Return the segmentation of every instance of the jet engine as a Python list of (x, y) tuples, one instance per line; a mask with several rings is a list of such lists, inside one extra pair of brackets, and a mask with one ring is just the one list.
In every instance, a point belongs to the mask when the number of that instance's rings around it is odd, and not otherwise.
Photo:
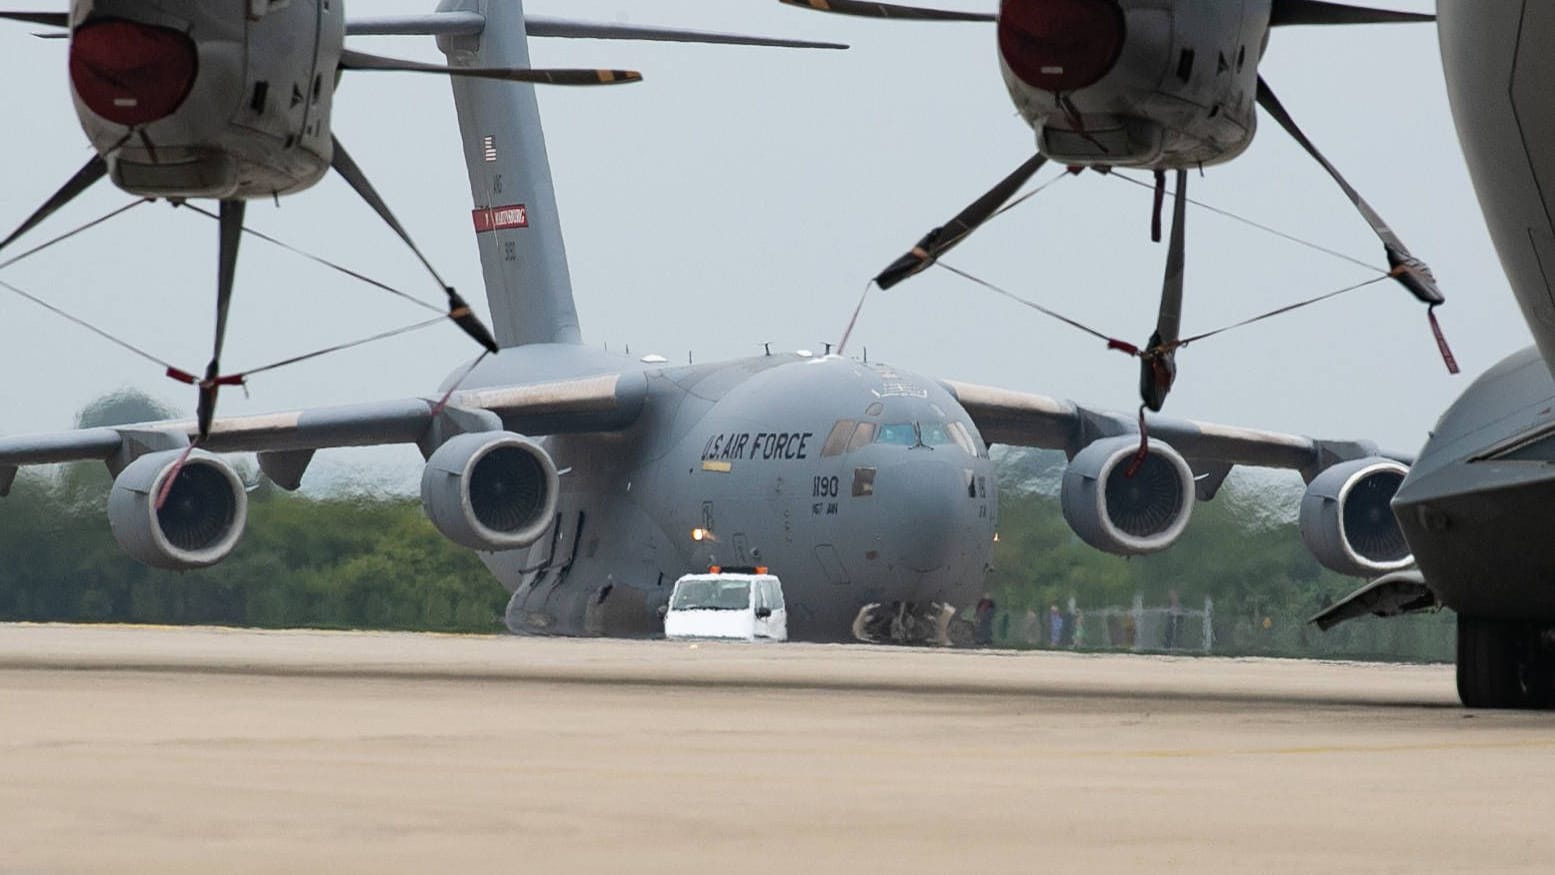
[[(247, 521), (247, 494), (240, 477), (223, 458), (201, 451), (194, 451), (179, 469), (180, 451), (174, 450), (144, 455), (125, 468), (115, 480), (108, 500), (108, 514), (113, 534), (123, 550), (145, 565), (172, 570), (187, 570), (211, 566), (227, 558), (241, 538)], [(160, 508), (156, 507), (168, 480), (177, 469), (177, 474)]]
[(553, 461), (542, 447), (525, 437), (509, 432), (460, 434), (443, 444), (429, 459), (422, 476), (422, 500), (427, 515), (442, 534), (459, 545), (484, 552), (527, 548), (542, 536), (551, 525), (558, 499), (559, 477)]
[(1122, 436), (1095, 441), (1074, 457), (1064, 474), (1061, 493), (1063, 513), (1069, 525), (1081, 539), (1094, 548), (1117, 555), (1140, 555), (1166, 550), (1176, 541), (1188, 524), (1195, 498), (1194, 476), (1190, 467), (1180, 454), (1162, 441), (1151, 440), (1147, 458), (1133, 470), (1139, 447), (1138, 437)]
[(1311, 482), (1302, 500), (1300, 512), (1300, 533), (1306, 546), (1322, 565), (1341, 574), (1360, 577), (1374, 577), (1411, 567), (1414, 559), (1391, 508), (1391, 502), (1408, 472), (1408, 467), (1396, 461), (1383, 458), (1366, 458), (1330, 467)]

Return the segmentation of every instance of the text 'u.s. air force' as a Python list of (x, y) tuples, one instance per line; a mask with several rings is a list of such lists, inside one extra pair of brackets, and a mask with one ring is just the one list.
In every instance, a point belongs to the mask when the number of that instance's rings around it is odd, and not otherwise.
[(807, 443), (814, 433), (754, 433), (746, 432), (717, 434), (710, 437), (704, 448), (701, 460), (802, 460), (807, 458)]

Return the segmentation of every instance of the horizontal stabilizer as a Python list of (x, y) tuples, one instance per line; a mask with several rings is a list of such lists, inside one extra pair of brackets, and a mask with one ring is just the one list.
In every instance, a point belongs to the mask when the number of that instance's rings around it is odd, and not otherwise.
[(69, 13), (40, 13), (18, 12), (0, 12), (0, 19), (6, 19), (53, 27), (68, 28), (70, 23), (69, 18)]
[(344, 70), (360, 70), (431, 73), (451, 76), (542, 84), (574, 86), (612, 85), (641, 81), (642, 75), (636, 71), (595, 69), (548, 69), (453, 67), (382, 57), (346, 49), (341, 55), (340, 68)]
[(784, 4), (839, 14), (860, 17), (927, 21), (994, 22), (998, 17), (990, 13), (977, 13), (856, 0), (778, 0)]
[(1275, 0), (1269, 26), (1382, 24), (1387, 23), (1422, 23), (1436, 21), (1436, 16), (1429, 14), (1402, 12), (1367, 8), (1317, 0)]
[(1386, 575), (1367, 584), (1342, 600), (1314, 616), (1310, 621), (1325, 631), (1345, 621), (1366, 616), (1391, 617), (1405, 614), (1438, 609), (1440, 603), (1433, 591), (1428, 587), (1421, 572), (1417, 570), (1408, 570)]
[[(590, 22), (545, 16), (525, 16), (525, 29), (529, 37), (616, 40), (632, 40), (816, 49), (847, 49), (845, 44), (776, 38), (652, 26)], [(445, 12), (426, 14), (364, 17), (347, 20), (346, 35), (359, 36), (412, 35), (453, 36), (469, 36), (481, 34), (485, 27), (485, 16), (472, 12)]]

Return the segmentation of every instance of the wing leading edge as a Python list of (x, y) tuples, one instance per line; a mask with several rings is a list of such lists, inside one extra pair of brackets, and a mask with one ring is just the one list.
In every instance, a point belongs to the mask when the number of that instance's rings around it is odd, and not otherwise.
[[(647, 392), (646, 376), (641, 373), (625, 373), (514, 387), (457, 391), (441, 409), (437, 398), (421, 398), (310, 409), (217, 420), (202, 448), (216, 453), (259, 452), (261, 467), (284, 487), (295, 489), (312, 454), (321, 449), (415, 443), (429, 453), (451, 432), (504, 429), (532, 436), (621, 430), (630, 426), (641, 412)], [(0, 438), (0, 496), (8, 494), (19, 467), (77, 461), (102, 461), (116, 472), (144, 453), (187, 446), (196, 434), (196, 422), (190, 420), (139, 424)]]
[[(1212, 478), (1216, 487), (1234, 465), (1296, 470), (1309, 482), (1332, 465), (1352, 460), (1380, 456), (1409, 464), (1413, 459), (1399, 454), (1381, 452), (1374, 443), (1363, 441), (1324, 441), (1302, 436), (1150, 415), (1146, 420), (1148, 434), (1169, 444), (1190, 461), (1196, 473)], [(1139, 433), (1138, 423), (1133, 416), (1101, 411), (1044, 396), (961, 382), (945, 381), (944, 385), (966, 409), (987, 443), (1062, 450), (1071, 458), (1095, 440)]]

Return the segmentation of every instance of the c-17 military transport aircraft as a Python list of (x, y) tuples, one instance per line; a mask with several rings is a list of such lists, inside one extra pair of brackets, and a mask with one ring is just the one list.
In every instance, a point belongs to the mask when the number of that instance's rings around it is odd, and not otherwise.
[[(676, 577), (714, 565), (766, 565), (784, 581), (793, 638), (927, 640), (952, 605), (967, 604), (981, 591), (996, 533), (997, 491), (988, 443), (1061, 448), (1072, 458), (1063, 481), (1062, 510), (1078, 535), (1096, 548), (1127, 556), (1168, 549), (1186, 528), (1196, 499), (1211, 499), (1235, 464), (1299, 470), (1310, 484), (1301, 512), (1305, 541), (1323, 564), (1352, 575), (1376, 575), (1407, 568), (1412, 560), (1386, 505), (1407, 472), (1405, 461), (1364, 442), (1329, 441), (1161, 418), (1150, 421), (1154, 439), (1144, 453), (1135, 419), (1030, 394), (928, 378), (876, 363), (800, 353), (685, 366), (625, 357), (582, 345), (536, 98), (530, 85), (459, 77), (452, 82), (474, 206), (473, 219), (499, 352), (457, 371), (434, 396), (211, 421), (157, 423), (0, 439), (0, 493), (13, 482), (19, 466), (82, 460), (105, 461), (115, 476), (107, 511), (116, 539), (131, 556), (150, 565), (187, 570), (220, 562), (240, 540), (247, 517), (244, 485), (222, 453), (257, 452), (261, 469), (281, 487), (296, 488), (318, 449), (412, 443), (427, 457), (420, 490), (427, 515), (444, 535), (478, 554), (511, 595), (506, 625), (518, 634), (650, 634)], [(433, 34), (453, 67), (527, 68), (526, 20), (520, 0), (445, 0), (439, 12), (398, 30)]]

